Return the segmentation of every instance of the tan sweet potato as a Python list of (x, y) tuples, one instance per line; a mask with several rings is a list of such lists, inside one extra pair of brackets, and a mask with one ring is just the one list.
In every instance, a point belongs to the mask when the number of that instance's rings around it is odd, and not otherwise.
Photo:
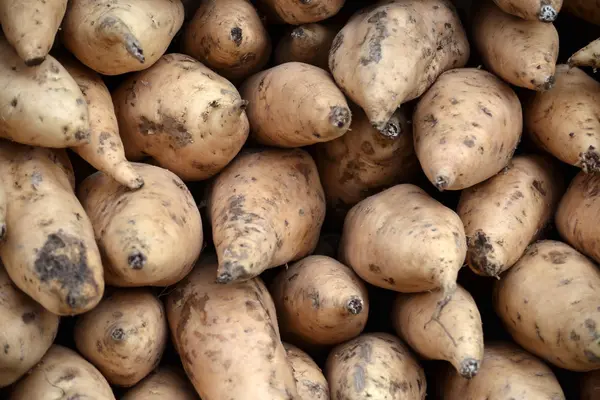
[(286, 351), (287, 358), (292, 368), (300, 400), (330, 400), (329, 387), (321, 369), (310, 357), (310, 356), (300, 349), (290, 344), (284, 342), (283, 345)]
[(600, 6), (596, 0), (564, 0), (563, 9), (571, 14), (576, 16), (588, 22), (593, 24), (600, 25)]
[(233, 159), (248, 138), (249, 128), (245, 110), (247, 102), (242, 99), (234, 85), (191, 57), (182, 54), (172, 53), (164, 56), (149, 69), (131, 76), (112, 94), (120, 131), (128, 160), (138, 161), (148, 155), (154, 158), (159, 165), (172, 171), (185, 180), (202, 180), (212, 177)]
[(107, 381), (97, 369), (74, 351), (59, 345), (53, 345), (36, 367), (31, 370), (29, 374), (16, 385), (8, 400), (44, 400), (67, 399), (115, 400), (115, 397)]
[(474, 68), (452, 69), (443, 73), (431, 87), (420, 99), (413, 116), (413, 129), (415, 148), (420, 164), (429, 180), (440, 190), (460, 190), (484, 181), (499, 172), (510, 160), (520, 140), (523, 126), (521, 104), (513, 89), (489, 72)]
[(52, 46), (67, 7), (67, 0), (0, 0), (0, 24), (7, 40), (15, 49), (19, 56), (27, 66), (35, 66), (40, 64), (44, 61)]
[(425, 400), (427, 384), (423, 370), (408, 348), (396, 337), (386, 333), (369, 333), (360, 336), (333, 349), (328, 357), (325, 368), (327, 380), (330, 386), (332, 399), (362, 400), (367, 398), (397, 400)]
[(19, 379), (38, 363), (51, 346), (56, 336), (59, 324), (59, 317), (51, 313), (15, 287), (5, 270), (4, 266), (0, 262), (0, 324), (2, 331), (0, 338), (0, 346), (3, 350), (0, 354), (0, 387), (5, 387), (11, 385)]
[(177, 400), (200, 400), (193, 387), (182, 372), (177, 369), (170, 367), (161, 367), (154, 371), (135, 386), (125, 393), (121, 400), (166, 400), (170, 399)]
[(349, 266), (364, 280), (376, 286), (405, 293), (421, 292), (441, 288), (445, 294), (452, 292), (456, 287), (457, 274), (465, 259), (466, 249), (466, 241), (463, 225), (457, 214), (428, 195), (425, 191), (411, 184), (400, 184), (367, 198), (353, 207), (347, 215), (344, 224), (339, 253), (340, 261)]
[(149, 374), (160, 362), (168, 337), (167, 320), (162, 302), (147, 289), (120, 289), (105, 297), (96, 308), (78, 318), (73, 333), (76, 347), (83, 356), (98, 368), (110, 384), (121, 386), (130, 387), (136, 384)]
[(596, 370), (584, 374), (581, 380), (581, 387), (580, 400), (595, 400), (600, 398), (600, 370)]
[(300, 259), (312, 253), (316, 246), (325, 214), (325, 199), (315, 163), (306, 151), (298, 149), (289, 150), (268, 149), (243, 152), (216, 178), (210, 191), (207, 208), (211, 222), (213, 238), (219, 262), (217, 280), (222, 283), (250, 279), (267, 269)]
[(575, 371), (587, 371), (600, 368), (600, 307), (600, 270), (587, 258), (566, 244), (550, 240), (536, 242), (501, 280), (496, 283), (494, 290), (494, 306), (497, 313), (503, 321), (506, 328), (516, 342), (528, 351), (562, 368)]
[(524, 252), (529, 244), (534, 241), (543, 228), (552, 218), (565, 188), (563, 177), (558, 165), (548, 157), (537, 155), (522, 155), (514, 157), (505, 170), (486, 181), (463, 191), (456, 211), (464, 223), (467, 240), (467, 262), (470, 268), (479, 275), (496, 277), (514, 265)]
[(206, 400), (227, 398), (255, 400), (300, 400), (291, 367), (280, 339), (274, 304), (261, 279), (255, 278), (226, 285), (215, 282), (217, 262), (214, 256), (202, 258), (194, 269), (174, 290), (167, 298), (166, 305), (168, 320), (174, 344), (181, 358), (186, 372), (201, 398)]
[(108, 284), (115, 286), (168, 286), (180, 281), (191, 269), (199, 255), (203, 244), (203, 233), (200, 213), (189, 190), (177, 176), (168, 170), (155, 166), (139, 163), (131, 163), (146, 183), (141, 189), (131, 192), (102, 172), (95, 173), (87, 177), (78, 187), (78, 196), (91, 220), (98, 243), (103, 253), (106, 280)]
[(184, 9), (180, 0), (70, 0), (63, 23), (61, 39), (66, 48), (88, 67), (104, 75), (117, 75), (149, 68), (164, 54), (171, 41), (183, 24), (184, 16)]
[(453, 369), (448, 368), (444, 378), (438, 381), (445, 400), (513, 399), (518, 400), (566, 400), (560, 385), (551, 369), (541, 361), (513, 344), (500, 342), (486, 344), (484, 359), (479, 374), (471, 380), (466, 380)]
[(74, 194), (74, 178), (71, 164), (65, 151), (23, 145), (7, 141), (0, 141), (0, 174), (6, 182), (13, 183), (6, 186), (8, 205), (6, 222), (8, 234), (0, 247), (0, 256), (12, 281), (23, 291), (51, 312), (58, 315), (73, 315), (82, 313), (96, 307), (104, 292), (103, 269), (91, 222)]
[(591, 67), (596, 68), (600, 67), (600, 38), (591, 42), (587, 45), (573, 54), (568, 60), (569, 67)]
[(524, 119), (526, 131), (536, 144), (563, 162), (579, 167), (587, 172), (600, 172), (600, 122), (596, 117), (600, 112), (600, 83), (578, 68), (570, 68), (566, 65), (558, 65), (556, 72), (556, 81), (553, 90), (537, 94), (524, 106)]
[(259, 0), (259, 5), (264, 12), (268, 15), (272, 22), (285, 23), (293, 25), (297, 25), (321, 21), (330, 18), (339, 12), (346, 0), (303, 0), (299, 1), (293, 0)]
[(183, 52), (195, 58), (222, 76), (235, 81), (242, 79), (259, 70), (267, 63), (271, 52), (271, 40), (254, 6), (247, 0), (202, 0), (192, 20), (185, 29), (183, 43)]
[(364, 284), (352, 270), (330, 257), (316, 255), (305, 258), (280, 271), (270, 288), (277, 311), (283, 339), (299, 345), (335, 345), (358, 336), (365, 327), (369, 313), (368, 293)]
[(276, 64), (281, 64), (289, 62), (299, 62), (313, 65), (328, 71), (328, 61), (330, 48), (338, 30), (336, 26), (329, 24), (310, 23), (295, 27), (288, 32), (278, 43), (274, 53)]
[[(337, 83), (349, 97), (365, 111), (372, 125), (385, 134), (389, 120), (400, 105), (423, 94), (443, 71), (464, 66), (469, 58), (470, 50), (465, 31), (452, 3), (446, 0), (383, 0), (363, 9), (354, 15), (334, 38), (329, 57), (329, 67)], [(398, 54), (402, 54), (402, 62), (398, 62)]]
[(538, 21), (528, 21), (504, 12), (490, 1), (486, 0), (474, 17), (473, 24), (473, 34), (474, 44), (481, 55), (484, 65), (493, 73), (513, 85), (538, 91), (545, 91), (551, 88), (555, 81), (554, 77), (559, 48), (559, 38), (557, 30), (552, 23), (542, 23)]
[(563, 0), (494, 0), (497, 6), (505, 12), (527, 20), (546, 22), (552, 22), (557, 18), (562, 6)]
[(344, 96), (328, 73), (324, 70), (309, 64), (291, 62), (276, 66), (253, 75), (244, 82), (240, 89), (241, 96), (249, 102), (247, 110), (253, 137), (260, 143), (271, 146), (284, 147), (299, 147), (335, 139), (347, 132), (351, 122), (351, 112)]

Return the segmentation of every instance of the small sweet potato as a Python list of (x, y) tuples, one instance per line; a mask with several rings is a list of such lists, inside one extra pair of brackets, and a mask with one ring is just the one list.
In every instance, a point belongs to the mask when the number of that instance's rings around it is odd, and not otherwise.
[(494, 0), (497, 6), (505, 12), (527, 20), (546, 22), (552, 22), (557, 18), (562, 6), (563, 0)]
[(328, 64), (329, 52), (333, 41), (338, 31), (334, 25), (328, 24), (311, 23), (294, 27), (280, 40), (274, 52), (275, 60), (275, 64), (281, 64), (289, 62), (300, 62), (313, 65), (328, 71)]
[(151, 373), (134, 387), (127, 391), (121, 400), (200, 400), (197, 393), (183, 372), (178, 369), (170, 367), (161, 367)]
[(267, 14), (272, 22), (283, 23), (294, 25), (307, 24), (305, 23), (318, 22), (327, 19), (338, 13), (344, 4), (346, 0), (303, 0), (299, 1), (295, 0), (259, 0), (259, 5), (263, 11)]
[(288, 343), (283, 343), (288, 360), (292, 368), (300, 400), (329, 400), (329, 386), (324, 376), (322, 371), (319, 367), (310, 357), (310, 356), (300, 349)]

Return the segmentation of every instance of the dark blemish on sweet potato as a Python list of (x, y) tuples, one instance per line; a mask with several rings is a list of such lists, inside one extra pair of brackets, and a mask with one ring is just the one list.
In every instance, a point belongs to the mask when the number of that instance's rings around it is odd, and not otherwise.
[(482, 274), (494, 277), (498, 275), (502, 266), (490, 260), (494, 253), (494, 249), (489, 239), (485, 233), (481, 231), (477, 231), (474, 236), (468, 238), (468, 247), (467, 258), (471, 266), (481, 272)]
[(350, 111), (347, 107), (339, 106), (335, 106), (330, 108), (329, 118), (329, 122), (336, 127), (341, 128), (349, 124), (351, 119), (351, 115)]
[(579, 162), (583, 171), (587, 173), (600, 172), (600, 154), (594, 146), (589, 146), (587, 151), (579, 154), (580, 162)]
[(544, 338), (542, 337), (540, 328), (537, 323), (534, 324), (535, 328), (536, 334), (540, 341), (545, 342)]
[(145, 266), (147, 259), (146, 255), (145, 255), (141, 252), (139, 250), (135, 249), (129, 254), (128, 259), (128, 264), (132, 269), (137, 270), (141, 269)]
[(160, 114), (160, 122), (153, 121), (145, 116), (140, 116), (140, 121), (138, 124), (138, 130), (142, 135), (161, 134), (167, 135), (169, 144), (171, 146), (175, 149), (180, 149), (194, 142), (191, 133), (189, 133), (184, 124), (177, 119), (165, 114)]
[(243, 38), (243, 34), (242, 29), (238, 27), (235, 27), (231, 29), (230, 33), (230, 37), (233, 42), (239, 47), (241, 45)]
[(371, 143), (367, 141), (365, 141), (361, 144), (361, 148), (362, 152), (368, 155), (373, 155), (375, 152)]
[(54, 383), (54, 385), (58, 385), (60, 383), (65, 382), (69, 382), (76, 378), (79, 374), (77, 369), (71, 368), (67, 368), (62, 376), (59, 377)]
[(475, 143), (473, 139), (471, 138), (466, 138), (463, 140), (463, 144), (468, 147), (470, 148), (474, 147)]
[(545, 197), (547, 194), (546, 190), (543, 187), (543, 186), (542, 182), (538, 180), (534, 180), (532, 184), (532, 187), (543, 196)]
[(18, 100), (17, 98), (13, 98), (10, 104), (11, 104), (12, 107), (16, 107), (18, 104)]
[(315, 289), (313, 288), (309, 290), (308, 296), (312, 303), (312, 307), (316, 309), (319, 309), (321, 304), (320, 301), (320, 297), (319, 292)]
[(361, 65), (366, 66), (372, 63), (378, 64), (382, 57), (382, 49), (381, 42), (389, 36), (386, 23), (387, 15), (386, 11), (382, 10), (377, 12), (367, 20), (367, 23), (375, 25), (374, 29), (375, 31), (370, 38), (368, 44), (368, 56), (361, 57), (360, 61)]
[(299, 273), (295, 273), (288, 278), (288, 282), (291, 282), (296, 279), (299, 275)]
[(22, 319), (23, 323), (28, 324), (35, 320), (37, 316), (38, 315), (34, 312), (28, 312), (23, 314), (22, 315)]
[(568, 258), (568, 253), (562, 253), (554, 250), (549, 252), (547, 256), (543, 254), (542, 258), (545, 260), (549, 260), (548, 259), (554, 264), (565, 264)]
[(490, 117), (494, 116), (493, 115), (490, 110), (486, 107), (482, 105), (480, 105), (480, 110), (486, 115)]
[(437, 125), (438, 121), (438, 120), (433, 114), (429, 114), (424, 117), (424, 122), (430, 123), (432, 127)]
[(378, 266), (374, 264), (369, 264), (369, 270), (374, 273), (378, 274), (381, 273), (381, 268)]

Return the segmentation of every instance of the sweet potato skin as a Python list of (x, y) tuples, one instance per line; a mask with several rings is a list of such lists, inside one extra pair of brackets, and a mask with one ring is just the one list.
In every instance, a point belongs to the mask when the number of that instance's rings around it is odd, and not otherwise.
[(600, 394), (600, 370), (596, 370), (584, 374), (581, 380), (581, 389), (580, 400), (593, 400), (599, 398)]
[(197, 393), (185, 376), (183, 372), (178, 369), (163, 366), (154, 371), (126, 393), (121, 399), (124, 400), (163, 400), (167, 399), (188, 400), (199, 400)]
[(260, 0), (259, 4), (261, 8), (270, 18), (274, 22), (285, 23), (293, 25), (297, 25), (322, 21), (335, 15), (341, 9), (346, 0), (318, 0), (310, 1), (278, 0)]
[(300, 349), (284, 341), (283, 345), (286, 351), (286, 355), (292, 368), (300, 400), (329, 400), (329, 386), (324, 376), (322, 371), (319, 367), (310, 357), (310, 356)]
[(497, 6), (505, 12), (527, 20), (546, 22), (553, 22), (556, 18), (562, 7), (563, 0), (498, 0), (494, 0)]
[(295, 27), (288, 32), (279, 42), (274, 52), (275, 64), (281, 64), (291, 62), (300, 62), (316, 66), (324, 70), (328, 70), (328, 65), (329, 51), (338, 30), (336, 26), (329, 24), (310, 23)]
[(596, 68), (600, 67), (600, 39), (596, 39), (587, 45), (576, 52), (568, 59), (568, 63), (570, 67), (579, 67), (586, 66)]
[(564, 0), (564, 4), (563, 7), (564, 11), (568, 12), (588, 22), (593, 24), (600, 25), (600, 7), (598, 7), (598, 3), (596, 1), (584, 0)]

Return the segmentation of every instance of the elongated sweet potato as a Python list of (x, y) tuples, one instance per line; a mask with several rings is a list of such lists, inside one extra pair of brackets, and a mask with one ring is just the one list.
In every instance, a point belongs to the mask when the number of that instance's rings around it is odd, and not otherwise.
[(523, 19), (536, 21), (537, 20), (544, 22), (553, 22), (556, 18), (562, 7), (563, 0), (494, 0), (497, 6), (505, 12), (514, 15)]
[(177, 176), (168, 170), (156, 166), (139, 163), (132, 163), (135, 170), (147, 184), (137, 191), (129, 191), (105, 174), (101, 172), (94, 173), (85, 179), (78, 188), (78, 196), (92, 222), (99, 246), (104, 255), (105, 274), (107, 283), (114, 286), (167, 286), (178, 282), (190, 271), (199, 255), (203, 244), (203, 234), (200, 213), (189, 190)]
[(591, 67), (596, 68), (600, 67), (600, 38), (591, 42), (587, 45), (573, 54), (568, 60), (569, 67)]
[(62, 40), (66, 48), (78, 58), (83, 64), (104, 75), (117, 75), (149, 68), (164, 54), (171, 41), (183, 24), (184, 16), (184, 9), (180, 0), (70, 0), (62, 27)]
[(559, 48), (559, 39), (557, 30), (552, 23), (542, 23), (538, 21), (528, 21), (504, 12), (489, 0), (486, 0), (474, 17), (473, 26), (473, 33), (474, 43), (480, 53), (485, 66), (492, 72), (513, 85), (539, 91), (551, 89), (555, 81), (554, 77)]
[(580, 400), (594, 400), (600, 398), (600, 370), (597, 370), (586, 373), (582, 378), (581, 381), (581, 389)]
[(51, 312), (58, 315), (73, 315), (82, 313), (95, 307), (102, 297), (104, 290), (103, 270), (100, 255), (90, 220), (74, 193), (74, 178), (69, 159), (65, 151), (23, 145), (6, 141), (0, 141), (0, 174), (6, 182), (13, 182), (6, 186), (8, 203), (7, 218), (6, 222), (8, 234), (0, 247), (0, 256), (12, 281), (23, 291)]
[(185, 376), (181, 370), (170, 367), (162, 367), (152, 372), (135, 386), (125, 393), (121, 400), (165, 400), (169, 399), (178, 400), (199, 400), (197, 393)]
[(182, 54), (172, 53), (164, 56), (148, 70), (135, 74), (121, 85), (113, 94), (113, 98), (120, 131), (128, 160), (138, 161), (148, 155), (154, 158), (159, 165), (172, 171), (185, 180), (202, 180), (213, 176), (232, 160), (246, 141), (249, 131), (248, 121), (244, 110), (247, 103), (240, 96), (234, 85), (191, 57)]
[[(401, 103), (420, 97), (444, 70), (463, 67), (469, 58), (470, 50), (465, 31), (452, 3), (446, 0), (383, 0), (363, 9), (354, 15), (334, 38), (329, 57), (329, 67), (337, 83), (349, 97), (365, 111), (372, 125), (385, 134), (388, 122)], [(398, 54), (402, 54), (402, 62), (398, 62)]]
[(270, 288), (277, 311), (283, 339), (299, 345), (335, 345), (358, 336), (365, 327), (369, 313), (368, 293), (364, 284), (352, 270), (330, 257), (316, 255), (307, 257), (282, 270), (276, 277)]
[(465, 260), (466, 242), (463, 225), (457, 214), (428, 195), (425, 191), (411, 184), (400, 184), (367, 198), (356, 205), (350, 210), (345, 219), (339, 252), (340, 261), (349, 266), (362, 278), (375, 286), (406, 293), (421, 292), (441, 288), (446, 295), (456, 288), (457, 275)]
[(495, 342), (486, 345), (484, 359), (479, 374), (471, 380), (466, 380), (453, 369), (448, 368), (444, 378), (438, 381), (445, 400), (505, 399), (526, 400), (532, 399), (547, 400), (566, 400), (560, 385), (551, 369), (540, 360), (511, 343)]
[(288, 32), (279, 42), (274, 52), (275, 60), (276, 64), (281, 64), (289, 62), (300, 62), (313, 65), (328, 71), (328, 61), (330, 48), (338, 30), (335, 25), (327, 24), (311, 23), (295, 27)]
[(520, 139), (523, 127), (521, 103), (512, 89), (506, 84), (489, 72), (473, 68), (451, 70), (443, 73), (427, 92), (420, 99), (413, 116), (415, 150), (426, 176), (439, 190), (460, 190), (484, 181), (499, 172), (509, 162)]
[(330, 400), (329, 387), (321, 369), (310, 357), (310, 356), (300, 349), (288, 343), (283, 343), (289, 363), (291, 365), (300, 400)]
[(497, 277), (512, 266), (521, 256), (553, 216), (565, 188), (563, 177), (558, 165), (548, 157), (537, 155), (519, 155), (512, 160), (504, 171), (484, 182), (462, 192), (457, 211), (464, 224), (467, 238), (467, 263), (474, 272), (480, 275)]
[(329, 18), (337, 14), (344, 4), (346, 0), (304, 0), (300, 1), (290, 0), (259, 0), (259, 6), (268, 16), (272, 22), (281, 23), (285, 23), (293, 25), (297, 25), (321, 21)]
[(333, 349), (328, 357), (325, 368), (327, 380), (330, 386), (332, 399), (362, 400), (367, 398), (397, 400), (424, 400), (427, 386), (423, 370), (409, 349), (396, 337), (386, 333), (369, 333), (360, 336)]
[(181, 358), (186, 372), (201, 398), (205, 400), (231, 398), (235, 399), (300, 400), (292, 370), (280, 339), (275, 307), (267, 290), (260, 278), (224, 285), (215, 282), (217, 263), (213, 256), (202, 258), (194, 269), (174, 290), (167, 298), (166, 305), (168, 320), (175, 346)]
[(525, 128), (530, 137), (543, 149), (564, 162), (579, 167), (587, 172), (600, 172), (600, 122), (596, 117), (600, 111), (600, 83), (578, 68), (570, 68), (566, 65), (558, 65), (556, 73), (556, 82), (553, 90), (536, 94), (531, 101), (524, 105)]
[(566, 244), (550, 240), (537, 242), (531, 246), (519, 261), (494, 287), (494, 306), (497, 313), (503, 321), (506, 328), (516, 342), (530, 352), (562, 368), (575, 371), (587, 371), (600, 368), (600, 310), (598, 306), (600, 302), (600, 270), (587, 258)]
[(219, 262), (217, 280), (222, 283), (249, 279), (260, 274), (264, 270), (304, 258), (315, 249), (325, 214), (325, 199), (315, 163), (306, 151), (298, 149), (288, 150), (269, 149), (243, 152), (214, 181), (208, 200), (208, 211), (212, 227), (213, 238)]
[(253, 75), (244, 82), (240, 89), (241, 96), (249, 102), (247, 110), (253, 137), (262, 144), (280, 147), (299, 147), (335, 139), (347, 132), (351, 122), (351, 113), (343, 93), (338, 89), (330, 75), (326, 71), (312, 65), (295, 62), (290, 62), (265, 70)]
[(584, 20), (593, 24), (600, 25), (600, 8), (598, 5), (597, 1), (587, 0), (564, 0), (563, 9), (571, 14), (576, 16)]

